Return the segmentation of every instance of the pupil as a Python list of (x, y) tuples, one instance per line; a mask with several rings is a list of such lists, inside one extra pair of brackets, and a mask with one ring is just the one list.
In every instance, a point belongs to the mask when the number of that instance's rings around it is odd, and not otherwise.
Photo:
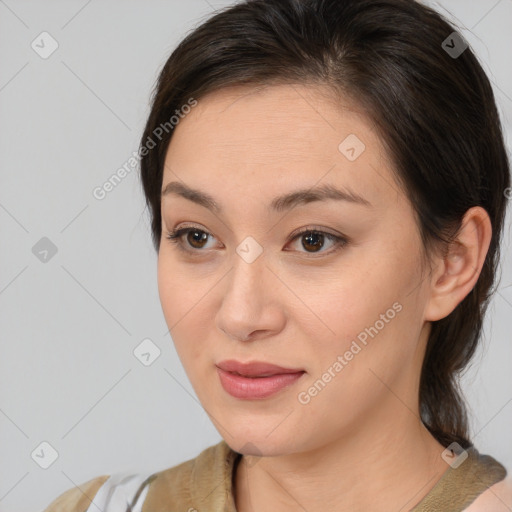
[[(192, 238), (193, 242), (191, 245), (194, 245), (195, 243), (199, 243), (199, 247), (201, 241), (206, 241), (207, 235), (207, 234), (201, 231), (197, 230), (193, 231), (189, 231), (189, 238)], [(199, 233), (199, 237), (195, 236), (196, 235), (198, 235)]]
[[(319, 243), (318, 239), (323, 237), (323, 234), (311, 232), (304, 236), (305, 240), (307, 240), (307, 244), (310, 245), (314, 246), (316, 248), (321, 248), (323, 245), (323, 243)], [(302, 245), (306, 248), (307, 248), (304, 244)], [(312, 242), (310, 241), (313, 240)]]

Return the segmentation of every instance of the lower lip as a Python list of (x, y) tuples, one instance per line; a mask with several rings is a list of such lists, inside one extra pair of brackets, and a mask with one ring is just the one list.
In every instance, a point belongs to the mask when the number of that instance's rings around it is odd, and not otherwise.
[(228, 372), (221, 369), (217, 368), (221, 384), (225, 391), (236, 398), (243, 399), (263, 399), (275, 394), (284, 388), (289, 386), (297, 381), (305, 372), (301, 371), (296, 373), (278, 374), (266, 377), (250, 378)]

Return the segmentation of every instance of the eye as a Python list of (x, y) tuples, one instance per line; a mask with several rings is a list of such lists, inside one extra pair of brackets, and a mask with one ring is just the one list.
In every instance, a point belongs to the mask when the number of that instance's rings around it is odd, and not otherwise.
[[(208, 238), (211, 234), (205, 231), (195, 227), (186, 227), (179, 229), (174, 229), (170, 232), (167, 233), (166, 238), (177, 245), (178, 248), (186, 252), (193, 252), (198, 249), (202, 249), (205, 247), (204, 242), (206, 242)], [(184, 247), (184, 243), (182, 239), (186, 234), (187, 241), (193, 249), (191, 250)]]
[[(313, 249), (312, 251), (308, 250), (305, 252), (312, 254), (321, 252), (322, 254), (335, 252), (345, 246), (349, 241), (344, 237), (323, 231), (315, 228), (306, 228), (292, 235), (292, 242), (296, 240), (301, 242), (301, 246), (306, 249)], [(327, 239), (331, 244), (331, 250), (321, 251), (325, 246), (325, 242)]]
[[(304, 252), (311, 254), (320, 253), (331, 253), (345, 246), (348, 242), (347, 238), (320, 230), (316, 228), (307, 228), (293, 234), (290, 241), (293, 242), (302, 238), (301, 244), (303, 248), (308, 249)], [(207, 243), (209, 237), (215, 238), (209, 232), (195, 227), (185, 227), (180, 229), (174, 229), (166, 234), (166, 238), (172, 243), (176, 244), (179, 249), (188, 253), (200, 253), (201, 249), (208, 248), (205, 244)], [(325, 240), (328, 240), (332, 245), (333, 249), (328, 251), (321, 251), (325, 245)], [(186, 239), (186, 245), (183, 240), (184, 236)]]

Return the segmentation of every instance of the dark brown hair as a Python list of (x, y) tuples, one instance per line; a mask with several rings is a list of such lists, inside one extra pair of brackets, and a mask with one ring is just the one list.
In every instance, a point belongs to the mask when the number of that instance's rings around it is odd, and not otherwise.
[[(445, 447), (455, 440), (464, 447), (470, 446), (466, 408), (458, 384), (458, 376), (472, 358), (481, 334), (483, 318), (490, 298), (497, 268), (506, 204), (505, 190), (510, 186), (509, 164), (491, 84), (470, 47), (457, 56), (448, 53), (443, 43), (454, 31), (454, 27), (435, 11), (413, 0), (246, 0), (219, 11), (186, 36), (174, 51), (161, 70), (152, 99), (152, 107), (140, 144), (142, 186), (150, 212), (154, 247), (159, 251), (162, 225), (160, 198), (165, 155), (173, 132), (168, 120), (192, 98), (197, 100), (209, 93), (234, 85), (308, 84), (328, 86), (333, 92), (333, 97), (347, 95), (358, 103), (375, 125), (394, 165), (396, 177), (414, 208), (426, 254), (447, 244), (456, 233), (467, 209), (479, 205), (489, 213), (493, 229), (492, 240), (479, 278), (474, 288), (449, 316), (433, 323), (422, 368), (419, 398), (421, 419), (436, 439)], [(157, 147), (148, 150), (150, 139)]]

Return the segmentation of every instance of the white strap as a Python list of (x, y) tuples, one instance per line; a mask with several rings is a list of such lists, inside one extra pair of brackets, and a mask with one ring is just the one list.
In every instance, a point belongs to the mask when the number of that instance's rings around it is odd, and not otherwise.
[(117, 473), (110, 476), (104, 483), (97, 492), (86, 512), (141, 512), (143, 503), (150, 485), (146, 485), (140, 494), (135, 504), (136, 494), (143, 483), (152, 473), (137, 474)]

